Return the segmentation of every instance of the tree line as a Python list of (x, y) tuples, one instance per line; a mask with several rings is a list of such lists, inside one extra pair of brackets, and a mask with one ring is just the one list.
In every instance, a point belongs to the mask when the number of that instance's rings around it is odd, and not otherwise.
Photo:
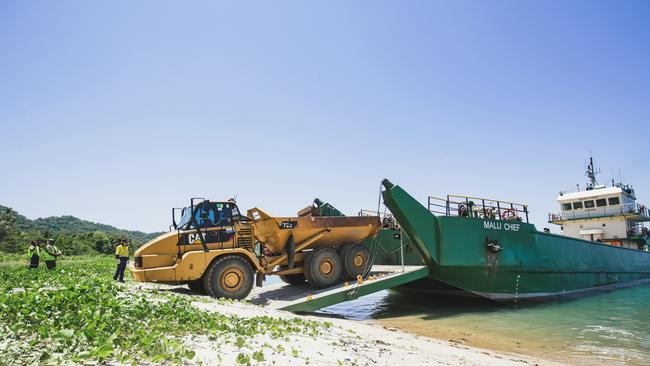
[(98, 254), (96, 253), (112, 254), (119, 239), (126, 238), (131, 239), (132, 247), (137, 248), (161, 233), (145, 233), (138, 231), (121, 230), (111, 226), (82, 220), (72, 216), (50, 217), (31, 220), (8, 207), (0, 206), (0, 252), (9, 253), (25, 253), (30, 240), (38, 240), (55, 239), (55, 243), (64, 255)]

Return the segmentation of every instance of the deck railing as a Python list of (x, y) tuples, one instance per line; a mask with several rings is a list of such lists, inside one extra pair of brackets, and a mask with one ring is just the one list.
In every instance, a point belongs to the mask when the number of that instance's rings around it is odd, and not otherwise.
[(393, 215), (389, 213), (379, 213), (373, 210), (360, 210), (357, 216), (379, 216), (380, 218), (382, 228), (387, 229), (400, 229), (399, 225)]
[(621, 215), (638, 215), (650, 219), (650, 210), (644, 205), (636, 203), (632, 203), (628, 204), (618, 205), (614, 207), (610, 206), (576, 210), (568, 210), (561, 213), (548, 213), (548, 221), (550, 222), (575, 219), (590, 218)]
[(527, 205), (523, 204), (484, 198), (454, 195), (448, 195), (446, 199), (430, 196), (428, 198), (428, 208), (430, 212), (441, 215), (452, 216), (473, 217), (478, 218), (498, 220), (513, 220), (529, 222), (529, 213)]

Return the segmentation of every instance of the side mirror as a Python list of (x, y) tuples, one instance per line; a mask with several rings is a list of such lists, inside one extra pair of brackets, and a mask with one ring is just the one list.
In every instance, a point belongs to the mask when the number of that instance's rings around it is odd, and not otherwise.
[[(176, 209), (172, 208), (172, 225), (174, 228), (175, 229), (177, 228), (177, 224), (175, 219), (175, 215)], [(170, 229), (171, 231), (171, 228)]]

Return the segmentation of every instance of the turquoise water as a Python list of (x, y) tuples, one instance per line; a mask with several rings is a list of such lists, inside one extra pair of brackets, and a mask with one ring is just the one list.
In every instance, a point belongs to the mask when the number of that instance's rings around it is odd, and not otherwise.
[(427, 336), (454, 340), (465, 344), (530, 355), (574, 364), (639, 365), (650, 365), (650, 285), (646, 284), (576, 299), (521, 306), (504, 305), (481, 300), (463, 300), (417, 295), (406, 295), (384, 291), (358, 300), (329, 307), (321, 312), (353, 319), (374, 319), (383, 324)]

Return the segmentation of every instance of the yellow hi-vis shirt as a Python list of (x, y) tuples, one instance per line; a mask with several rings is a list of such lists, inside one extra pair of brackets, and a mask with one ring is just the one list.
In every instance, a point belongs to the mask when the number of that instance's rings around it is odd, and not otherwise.
[(129, 251), (128, 246), (122, 245), (121, 244), (117, 246), (115, 253), (116, 256), (121, 257), (129, 257)]

